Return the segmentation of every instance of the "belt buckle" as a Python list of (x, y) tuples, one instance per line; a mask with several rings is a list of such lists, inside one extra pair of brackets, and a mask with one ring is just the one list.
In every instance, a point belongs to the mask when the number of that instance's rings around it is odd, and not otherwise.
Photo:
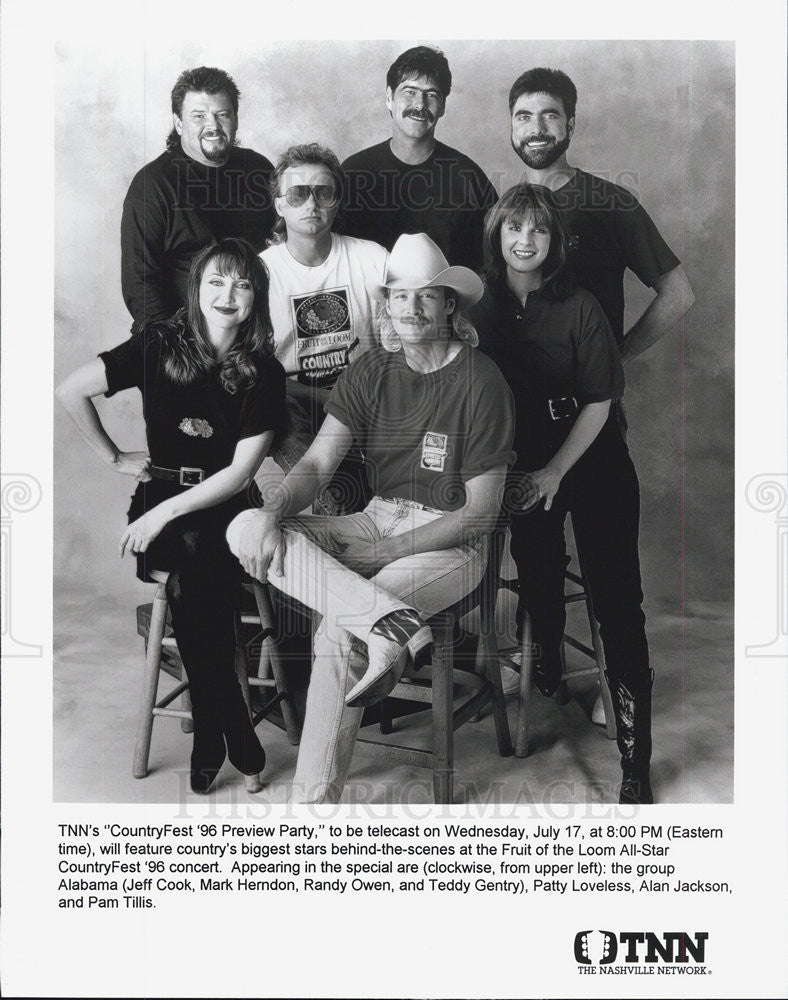
[(408, 499), (400, 497), (393, 498), (399, 512), (403, 512), (407, 510), (416, 509), (422, 509), (423, 505)]
[(576, 405), (576, 401), (574, 397), (557, 397), (554, 399), (548, 399), (548, 411), (551, 418), (554, 421), (565, 419), (572, 415), (571, 411), (562, 414), (555, 411), (554, 404), (567, 403), (572, 403)]
[[(179, 474), (179, 485), (184, 486), (189, 486), (196, 485), (202, 482), (204, 478), (204, 473), (203, 469), (196, 467), (180, 467)], [(194, 479), (186, 479), (190, 476), (198, 477)]]

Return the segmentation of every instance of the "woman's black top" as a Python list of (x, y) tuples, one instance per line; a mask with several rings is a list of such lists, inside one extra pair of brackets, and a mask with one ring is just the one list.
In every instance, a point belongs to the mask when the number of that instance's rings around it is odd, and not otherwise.
[[(131, 338), (113, 349), (99, 354), (105, 365), (109, 396), (123, 389), (137, 387), (141, 391), (149, 454), (152, 465), (173, 469), (184, 467), (202, 468), (208, 476), (230, 465), (238, 442), (271, 430), (280, 432), (285, 412), (285, 373), (280, 363), (272, 357), (259, 358), (257, 378), (252, 385), (230, 392), (221, 386), (218, 366), (189, 385), (176, 384), (165, 372), (163, 347), (166, 337), (190, 335), (179, 313), (171, 322), (150, 324), (132, 334)], [(133, 521), (157, 504), (181, 492), (185, 488), (174, 482), (155, 479), (138, 485), (129, 510), (129, 520)], [(244, 505), (242, 496), (234, 505), (240, 510)]]
[[(624, 391), (623, 367), (610, 325), (597, 300), (587, 291), (578, 288), (562, 299), (554, 299), (545, 291), (530, 292), (524, 305), (510, 291), (496, 297), (488, 290), (470, 315), (481, 337), (479, 347), (498, 364), (513, 392), (516, 404), (515, 449), (518, 455), (516, 469), (534, 469), (543, 467), (565, 440), (574, 422), (574, 414), (558, 420), (551, 419), (548, 401), (575, 398), (577, 411), (589, 403), (621, 399)], [(554, 407), (555, 412), (566, 412), (568, 404)]]

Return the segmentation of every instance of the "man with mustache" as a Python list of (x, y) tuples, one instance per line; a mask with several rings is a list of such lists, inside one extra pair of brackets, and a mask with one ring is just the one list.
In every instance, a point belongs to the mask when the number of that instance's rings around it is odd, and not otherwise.
[(185, 303), (188, 274), (193, 256), (205, 246), (229, 237), (244, 237), (259, 253), (264, 247), (274, 220), (267, 183), (274, 167), (267, 158), (252, 150), (236, 147), (239, 90), (230, 76), (221, 69), (202, 67), (182, 72), (171, 93), (173, 124), (164, 153), (141, 169), (132, 180), (124, 203), (121, 227), (121, 273), (123, 297), (136, 323), (166, 319)]
[(348, 235), (374, 241), (390, 250), (401, 234), (426, 233), (455, 264), (478, 270), (482, 262), (482, 234), (485, 211), (498, 199), (495, 189), (480, 167), (464, 154), (434, 139), (437, 122), (443, 116), (453, 77), (444, 54), (434, 47), (418, 46), (400, 54), (387, 73), (386, 104), (392, 119), (392, 138), (350, 156), (342, 165), (348, 178), (344, 210), (344, 232)]
[[(524, 180), (547, 188), (550, 200), (559, 212), (567, 236), (570, 256), (578, 282), (598, 299), (608, 317), (625, 364), (651, 346), (673, 327), (695, 301), (683, 268), (636, 197), (626, 189), (568, 164), (566, 153), (574, 131), (577, 91), (571, 79), (560, 70), (536, 68), (524, 72), (513, 84), (509, 96), (512, 147), (525, 165)], [(624, 273), (628, 268), (657, 295), (625, 335), (624, 330)]]

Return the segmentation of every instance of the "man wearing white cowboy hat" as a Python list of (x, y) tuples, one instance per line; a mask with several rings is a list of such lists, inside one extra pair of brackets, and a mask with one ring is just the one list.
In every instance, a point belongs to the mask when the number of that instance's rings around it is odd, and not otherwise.
[[(246, 570), (320, 613), (322, 620), (315, 637), (315, 657), (294, 785), (294, 799), (313, 802), (338, 801), (346, 779), (364, 706), (383, 699), (432, 637), (423, 620), (454, 603), (477, 585), (485, 569), (486, 535), (497, 519), (507, 466), (511, 463), (514, 410), (511, 392), (496, 365), (473, 349), (478, 336), (461, 311), (481, 298), (482, 281), (466, 267), (451, 267), (439, 248), (424, 234), (402, 235), (393, 248), (380, 292), (386, 301), (378, 316), (381, 346), (364, 353), (341, 374), (325, 407), (328, 415), (311, 447), (274, 493), (267, 496), (265, 509), (242, 513), (228, 529), (228, 542)], [(363, 512), (339, 517), (292, 516), (309, 505), (354, 442), (362, 449), (373, 499)]]
[[(467, 308), (476, 303), (483, 293), (483, 284), (478, 275), (465, 266), (450, 266), (441, 250), (430, 237), (422, 233), (400, 235), (388, 261), (383, 284), (378, 286), (378, 297), (383, 300), (390, 299), (391, 289), (427, 287), (444, 287), (456, 293), (457, 303), (460, 307)], [(427, 275), (434, 275), (427, 281)]]

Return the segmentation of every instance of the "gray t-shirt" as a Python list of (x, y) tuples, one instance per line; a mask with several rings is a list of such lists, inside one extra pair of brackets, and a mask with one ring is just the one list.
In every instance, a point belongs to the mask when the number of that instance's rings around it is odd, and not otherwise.
[(363, 453), (366, 471), (373, 494), (385, 497), (400, 497), (443, 510), (459, 509), (465, 502), (464, 483), (496, 466), (513, 463), (514, 400), (498, 367), (488, 358), (466, 345), (448, 365), (423, 375), (409, 368), (402, 352), (392, 353), (378, 347), (355, 360), (338, 380), (324, 409), (352, 430), (355, 441)]

